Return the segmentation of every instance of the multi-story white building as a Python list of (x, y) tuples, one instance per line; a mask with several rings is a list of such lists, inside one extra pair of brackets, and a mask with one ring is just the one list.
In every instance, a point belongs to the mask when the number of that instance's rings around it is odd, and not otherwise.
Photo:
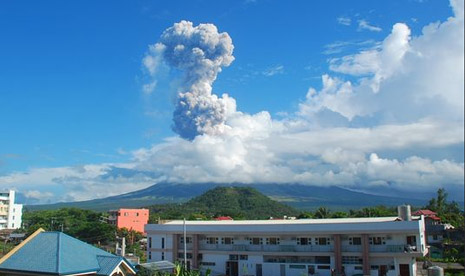
[(15, 191), (11, 190), (4, 192), (0, 192), (0, 229), (17, 229), (21, 227), (22, 219), (21, 220), (22, 214), (22, 210), (23, 204), (15, 204)]
[[(204, 270), (209, 268), (216, 275), (241, 276), (292, 276), (311, 275), (326, 276), (335, 275), (416, 276), (416, 258), (428, 254), (425, 244), (424, 223), (423, 216), (417, 217), (404, 216), (404, 220), (398, 217), (368, 218), (276, 220), (236, 221), (185, 221), (172, 221), (161, 224), (148, 224), (145, 228), (148, 238), (148, 262), (165, 260), (172, 261), (183, 261), (186, 256), (188, 267)], [(184, 238), (184, 225), (186, 233)]]

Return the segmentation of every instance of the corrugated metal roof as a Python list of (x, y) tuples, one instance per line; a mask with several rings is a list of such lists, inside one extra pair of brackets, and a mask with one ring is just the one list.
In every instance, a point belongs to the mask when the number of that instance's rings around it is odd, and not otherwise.
[[(89, 272), (97, 272), (102, 271), (102, 273), (110, 270), (109, 273), (114, 270), (115, 266), (111, 267), (118, 259), (117, 266), (123, 258), (119, 257), (100, 249), (60, 232), (42, 232), (26, 243), (0, 265), (0, 270), (14, 270), (28, 272), (35, 272), (62, 275)], [(109, 275), (103, 273), (99, 275)]]
[(99, 275), (110, 275), (112, 271), (116, 268), (123, 259), (122, 257), (118, 256), (97, 256), (98, 264), (99, 262), (100, 270), (96, 272)]
[(150, 263), (141, 264), (141, 266), (147, 269), (154, 271), (160, 271), (173, 269), (177, 266), (171, 262), (165, 260), (165, 261), (150, 262)]

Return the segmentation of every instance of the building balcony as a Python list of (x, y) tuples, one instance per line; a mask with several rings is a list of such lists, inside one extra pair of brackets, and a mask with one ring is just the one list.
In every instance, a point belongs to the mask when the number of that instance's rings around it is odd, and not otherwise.
[(420, 252), (416, 246), (413, 246), (405, 244), (401, 244), (399, 245), (371, 245), (370, 248), (370, 252), (384, 252), (403, 253), (418, 253)]
[(333, 246), (327, 245), (323, 246), (313, 245), (246, 245), (212, 244), (200, 244), (199, 247), (200, 250), (223, 251), (228, 251), (235, 252), (239, 251), (262, 252), (329, 252), (333, 251)]
[(345, 245), (341, 246), (342, 253), (343, 252), (362, 252), (362, 246), (360, 245)]

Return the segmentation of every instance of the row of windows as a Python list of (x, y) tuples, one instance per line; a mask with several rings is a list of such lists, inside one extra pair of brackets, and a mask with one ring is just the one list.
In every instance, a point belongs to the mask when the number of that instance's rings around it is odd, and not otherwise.
[[(311, 244), (320, 245), (331, 245), (331, 239), (326, 237), (319, 237), (315, 238), (305, 237), (301, 237), (299, 238), (294, 238), (291, 240), (296, 240), (297, 245), (313, 245)], [(271, 245), (279, 245), (282, 240), (278, 237), (271, 237), (265, 238), (254, 237), (245, 239), (252, 245), (260, 245), (264, 244)], [(234, 237), (205, 237), (200, 239), (208, 244), (234, 244)], [(192, 237), (186, 237), (186, 243), (189, 244), (193, 241)], [(180, 243), (184, 245), (184, 237), (180, 237)]]
[[(296, 245), (330, 245), (332, 239), (327, 237), (300, 237), (296, 238), (292, 238), (291, 240), (296, 241)], [(245, 239), (252, 245), (278, 245), (281, 243), (281, 239), (278, 237), (270, 237), (266, 238), (254, 237), (249, 237)], [(200, 239), (208, 244), (234, 244), (234, 237), (203, 237)], [(385, 245), (387, 237), (378, 236), (373, 237), (369, 237), (369, 245)], [(350, 245), (362, 245), (362, 237), (349, 237), (348, 240)], [(186, 237), (187, 244), (192, 243), (192, 237)], [(184, 237), (180, 237), (180, 242), (184, 244)], [(412, 236), (412, 243), (416, 243), (414, 238), (416, 237)]]
[(248, 260), (248, 255), (229, 255), (229, 260)]
[(306, 263), (325, 264), (330, 264), (330, 257), (328, 256), (266, 256), (266, 255), (262, 258), (264, 258), (264, 262), (275, 263)]
[(342, 264), (363, 264), (363, 259), (357, 256), (342, 256)]

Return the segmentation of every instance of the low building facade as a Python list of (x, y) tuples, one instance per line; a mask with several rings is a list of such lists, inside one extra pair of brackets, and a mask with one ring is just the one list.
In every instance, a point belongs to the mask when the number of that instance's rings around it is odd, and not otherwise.
[(109, 215), (108, 222), (111, 224), (116, 225), (119, 229), (123, 228), (127, 228), (129, 230), (134, 230), (139, 232), (144, 233), (144, 225), (148, 223), (149, 217), (149, 209), (125, 209), (121, 208), (123, 209), (109, 211)]
[(189, 267), (202, 270), (210, 269), (213, 275), (244, 276), (292, 276), (309, 275), (328, 276), (335, 275), (416, 276), (416, 258), (427, 254), (424, 220), (422, 216), (407, 220), (402, 220), (397, 217), (372, 218), (324, 219), (233, 221), (173, 221), (162, 224), (148, 224), (145, 228), (148, 237), (147, 254), (149, 262), (166, 260), (173, 262), (186, 260)]
[(0, 230), (5, 229), (18, 229), (21, 227), (22, 219), (22, 212), (23, 204), (15, 204), (15, 191), (13, 190), (6, 191), (0, 192)]

